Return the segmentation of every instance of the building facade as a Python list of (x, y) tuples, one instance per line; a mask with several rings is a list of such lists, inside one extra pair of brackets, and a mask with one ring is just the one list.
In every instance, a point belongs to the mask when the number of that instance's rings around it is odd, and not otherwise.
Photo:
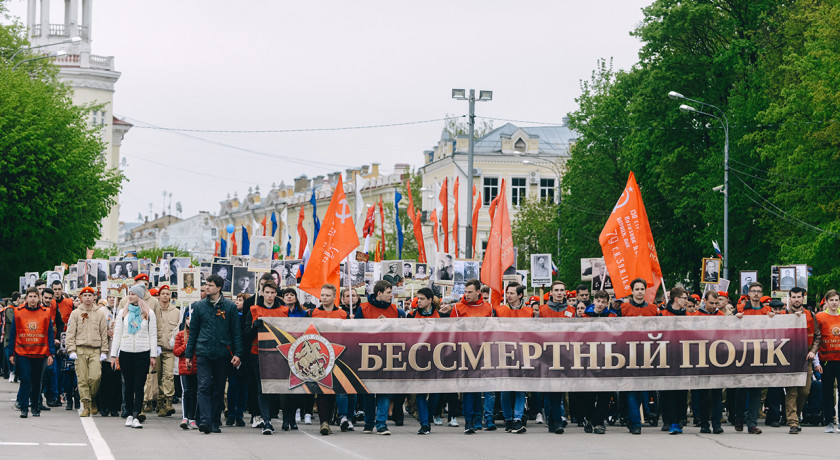
[[(66, 0), (62, 1), (40, 0), (27, 0), (27, 25), (30, 44), (51, 52), (63, 50), (68, 54), (55, 59), (54, 63), (60, 67), (59, 79), (73, 87), (73, 104), (82, 105), (96, 104), (102, 107), (90, 112), (90, 125), (99, 127), (102, 139), (106, 145), (103, 155), (107, 168), (117, 168), (119, 164), (119, 152), (122, 139), (132, 125), (113, 116), (113, 97), (116, 83), (121, 75), (115, 69), (113, 56), (99, 56), (91, 53), (92, 30), (92, 0)], [(109, 247), (117, 244), (119, 237), (119, 204), (117, 199), (109, 214), (101, 223), (101, 230), (96, 245), (100, 247)], [(50, 19), (58, 10), (62, 11), (63, 23), (51, 23)], [(77, 42), (65, 43), (76, 37), (81, 38)]]

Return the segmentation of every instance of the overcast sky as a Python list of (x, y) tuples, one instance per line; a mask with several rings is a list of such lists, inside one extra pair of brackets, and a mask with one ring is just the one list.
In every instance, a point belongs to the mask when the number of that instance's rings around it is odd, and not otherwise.
[[(115, 56), (116, 70), (122, 73), (114, 98), (115, 114), (135, 124), (122, 143), (128, 181), (121, 196), (121, 220), (136, 221), (139, 213), (161, 212), (164, 190), (172, 193), (172, 213), (180, 200), (186, 218), (202, 210), (218, 213), (220, 201), (236, 190), (242, 198), (250, 186), (259, 185), (264, 194), (274, 181), (288, 183), (301, 174), (313, 176), (377, 161), (389, 172), (395, 163), (422, 164), (422, 151), (432, 148), (440, 137), (443, 121), (386, 128), (295, 133), (185, 133), (140, 128), (144, 126), (206, 130), (273, 130), (344, 127), (413, 122), (466, 114), (468, 103), (450, 99), (452, 87), (494, 90), (493, 102), (477, 103), (477, 116), (556, 123), (575, 108), (581, 80), (588, 80), (599, 58), (614, 58), (614, 67), (627, 69), (636, 62), (640, 43), (628, 34), (642, 19), (641, 9), (651, 0), (521, 1), (332, 1), (98, 0), (93, 5), (92, 54)], [(9, 0), (8, 7), (25, 24), (26, 0)], [(53, 23), (60, 23), (63, 1), (53, 0)]]

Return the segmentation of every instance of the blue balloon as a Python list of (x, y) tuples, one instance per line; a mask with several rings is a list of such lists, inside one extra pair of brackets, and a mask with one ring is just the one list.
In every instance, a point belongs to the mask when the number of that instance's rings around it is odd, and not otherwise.
[(229, 234), (234, 232), (235, 228), (234, 225), (230, 224), (229, 223), (226, 227), (226, 229)]

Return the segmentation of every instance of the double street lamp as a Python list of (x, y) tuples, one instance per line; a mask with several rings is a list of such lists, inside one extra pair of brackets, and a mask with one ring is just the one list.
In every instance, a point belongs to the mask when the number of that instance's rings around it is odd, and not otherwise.
[[(468, 121), (469, 133), (467, 176), (467, 191), (468, 197), (471, 192), (473, 187), (474, 163), (474, 135), (475, 101), (483, 102), (492, 100), (493, 92), (488, 90), (480, 90), (478, 99), (475, 98), (475, 89), (470, 89), (468, 96), (465, 89), (452, 89), (452, 98), (458, 100), (465, 100), (469, 101), (469, 116)], [(472, 250), (473, 243), (472, 238), (472, 231), (473, 201), (471, 197), (467, 203), (466, 259), (469, 259), (473, 257)]]
[(9, 58), (9, 62), (13, 62), (15, 57), (20, 53), (26, 51), (31, 51), (31, 50), (45, 47), (61, 45), (64, 44), (77, 43), (81, 42), (81, 37), (76, 36), (69, 39), (57, 42), (34, 46), (26, 48), (20, 48)]
[(728, 251), (729, 243), (729, 141), (729, 127), (728, 120), (723, 110), (716, 106), (711, 104), (689, 98), (675, 91), (670, 91), (667, 97), (677, 100), (682, 99), (714, 109), (718, 111), (721, 116), (699, 110), (692, 106), (685, 104), (680, 105), (679, 109), (683, 112), (688, 113), (695, 113), (713, 118), (720, 122), (724, 130), (725, 139), (724, 150), (724, 183), (723, 187), (724, 203), (724, 241), (722, 254), (723, 256), (723, 279), (729, 279), (729, 255)]

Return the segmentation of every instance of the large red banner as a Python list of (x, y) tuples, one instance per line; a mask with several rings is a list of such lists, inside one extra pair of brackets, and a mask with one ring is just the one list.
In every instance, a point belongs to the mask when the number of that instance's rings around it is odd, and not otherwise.
[(807, 350), (804, 317), (793, 315), (770, 317), (669, 317), (594, 319), (531, 319), (517, 318), (397, 319), (348, 320), (293, 318), (265, 318), (265, 326), (259, 334), (260, 366), (263, 391), (274, 393), (410, 393), (505, 391), (610, 391), (803, 386), (806, 380)]

